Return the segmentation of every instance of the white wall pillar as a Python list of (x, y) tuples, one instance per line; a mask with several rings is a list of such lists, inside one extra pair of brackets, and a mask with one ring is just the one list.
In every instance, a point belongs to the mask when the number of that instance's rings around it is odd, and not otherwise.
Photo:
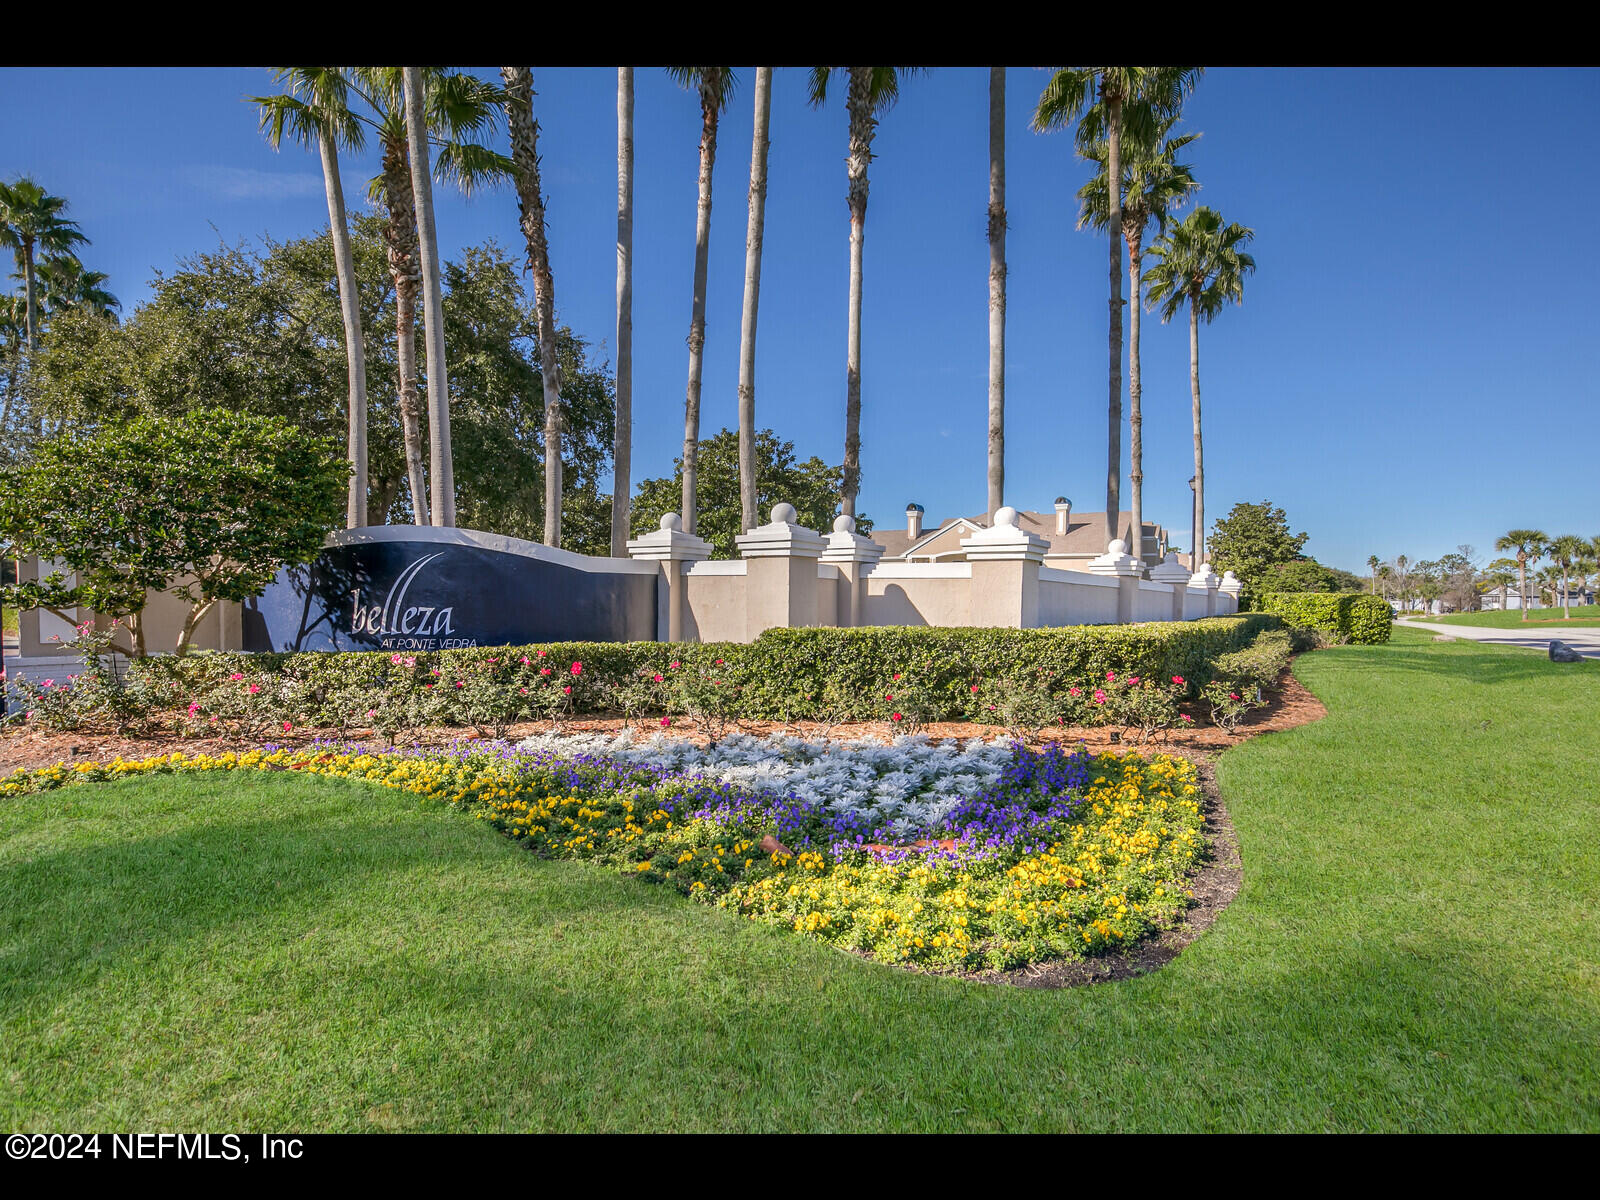
[(1206, 616), (1216, 615), (1218, 610), (1217, 595), (1221, 580), (1211, 571), (1209, 562), (1205, 562), (1190, 576), (1189, 587), (1202, 588), (1206, 591)]
[(664, 630), (658, 615), (656, 640), (684, 641), (687, 581), (684, 571), (684, 564), (709, 558), (712, 552), (711, 543), (683, 531), (681, 516), (670, 512), (662, 516), (658, 531), (625, 543), (630, 557), (659, 563), (662, 580), (668, 591), (666, 604), (667, 616)]
[(827, 544), (821, 534), (799, 525), (795, 506), (785, 502), (773, 506), (770, 522), (734, 539), (746, 564), (745, 587), (745, 639), (752, 641), (766, 628), (815, 626), (819, 623), (817, 563)]
[(1232, 570), (1228, 570), (1224, 574), (1218, 587), (1218, 591), (1224, 599), (1220, 603), (1222, 613), (1233, 614), (1238, 612), (1240, 595), (1242, 591), (1242, 582), (1237, 578)]
[(837, 624), (842, 627), (859, 627), (864, 619), (866, 578), (884, 554), (884, 547), (855, 531), (855, 519), (842, 513), (833, 523), (833, 532), (825, 538), (826, 547), (820, 556), (819, 562), (836, 566), (841, 571), (843, 594)]
[(970, 595), (970, 618), (972, 625), (982, 627), (1034, 628), (1039, 625), (1038, 606), (1039, 571), (1048, 545), (1048, 541), (1019, 528), (1017, 511), (1009, 505), (994, 512), (994, 524), (960, 541), (971, 568)]
[(1180, 621), (1185, 619), (1184, 607), (1190, 572), (1178, 562), (1176, 552), (1168, 551), (1163, 561), (1151, 569), (1149, 574), (1152, 581), (1168, 585), (1172, 590), (1171, 620)]
[(1134, 556), (1129, 554), (1127, 544), (1122, 538), (1111, 540), (1106, 553), (1092, 560), (1086, 568), (1089, 573), (1116, 578), (1118, 585), (1117, 620), (1120, 624), (1133, 622), (1136, 609), (1138, 589), (1143, 570), (1141, 562)]

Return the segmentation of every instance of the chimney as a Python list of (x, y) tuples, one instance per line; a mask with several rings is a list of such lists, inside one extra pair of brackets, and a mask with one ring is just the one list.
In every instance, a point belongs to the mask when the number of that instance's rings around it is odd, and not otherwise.
[(1068, 531), (1070, 521), (1071, 501), (1063, 496), (1057, 496), (1054, 507), (1056, 515), (1055, 532), (1057, 536), (1064, 536)]
[(922, 521), (924, 510), (922, 506), (913, 502), (908, 504), (906, 511), (908, 538), (914, 541), (920, 537), (922, 530)]

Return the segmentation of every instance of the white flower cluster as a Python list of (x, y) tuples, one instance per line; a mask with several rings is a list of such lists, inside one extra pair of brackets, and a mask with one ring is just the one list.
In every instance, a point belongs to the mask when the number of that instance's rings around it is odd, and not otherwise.
[(533, 736), (519, 743), (519, 747), (565, 758), (582, 755), (713, 777), (745, 789), (799, 797), (833, 814), (852, 813), (900, 837), (920, 836), (939, 828), (946, 816), (962, 801), (996, 782), (1014, 755), (1008, 742), (978, 739), (934, 741), (924, 735), (900, 736), (891, 745), (869, 740), (806, 740), (791, 736), (732, 735), (710, 748), (658, 733), (641, 741), (628, 729), (614, 736), (601, 733)]

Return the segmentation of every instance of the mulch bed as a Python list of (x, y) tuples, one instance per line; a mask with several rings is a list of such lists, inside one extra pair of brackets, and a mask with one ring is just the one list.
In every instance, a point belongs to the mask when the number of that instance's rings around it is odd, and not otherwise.
[[(1194, 902), (1181, 925), (1135, 944), (1123, 952), (1074, 961), (1054, 960), (1005, 971), (959, 972), (902, 968), (1012, 986), (1050, 989), (1132, 978), (1160, 968), (1209, 928), (1240, 891), (1243, 869), (1237, 838), (1216, 783), (1214, 761), (1223, 751), (1255, 736), (1290, 729), (1325, 717), (1327, 709), (1285, 669), (1264, 707), (1253, 711), (1232, 734), (1214, 726), (1174, 730), (1141, 746), (1137, 741), (1113, 741), (1113, 731), (1105, 728), (1068, 728), (1050, 732), (1051, 740), (1085, 744), (1092, 750), (1151, 750), (1180, 755), (1195, 762), (1202, 791), (1205, 829), (1213, 851), (1192, 880)], [(63, 733), (30, 730), (0, 735), (0, 774), (68, 762), (139, 758), (181, 750), (189, 754), (219, 754), (247, 744), (233, 738), (124, 737), (113, 734)], [(740, 728), (754, 734), (789, 732), (801, 736), (891, 739), (895, 731), (885, 722), (826, 725), (804, 722), (743, 722)], [(993, 726), (962, 722), (937, 722), (923, 728), (932, 738), (992, 737), (1004, 732)], [(471, 731), (451, 728), (411, 731), (405, 745), (440, 746), (480, 737)], [(561, 731), (620, 731), (630, 723), (622, 718), (584, 718), (560, 722)], [(290, 748), (338, 736), (337, 731), (304, 729), (272, 742)], [(513, 741), (555, 728), (548, 721), (523, 723), (511, 727), (506, 737)], [(346, 739), (382, 744), (369, 729), (345, 732)], [(705, 741), (704, 734), (674, 725), (672, 735)], [(647, 732), (657, 728), (656, 720), (637, 723)]]

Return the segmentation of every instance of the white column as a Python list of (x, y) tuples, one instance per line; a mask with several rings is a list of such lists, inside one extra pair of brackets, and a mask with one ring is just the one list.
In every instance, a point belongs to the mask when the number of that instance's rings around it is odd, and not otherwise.
[(670, 512), (663, 515), (658, 531), (625, 543), (631, 558), (659, 562), (662, 578), (668, 590), (666, 630), (662, 630), (658, 615), (657, 639), (673, 642), (683, 641), (687, 583), (684, 564), (708, 559), (712, 552), (711, 543), (683, 531), (681, 516)]
[(1139, 583), (1142, 576), (1142, 565), (1136, 557), (1128, 553), (1127, 543), (1121, 538), (1111, 541), (1105, 554), (1093, 559), (1087, 566), (1087, 571), (1096, 575), (1116, 577), (1118, 585), (1117, 619), (1120, 624), (1133, 622)]
[(819, 623), (818, 602), (819, 581), (817, 563), (827, 544), (821, 534), (798, 524), (795, 506), (785, 502), (773, 506), (770, 522), (734, 539), (746, 564), (745, 587), (745, 636), (751, 642), (766, 628), (815, 626)]
[(847, 514), (840, 514), (833, 523), (833, 532), (825, 538), (826, 546), (819, 558), (820, 563), (836, 565), (843, 578), (847, 596), (838, 625), (857, 628), (863, 623), (865, 602), (866, 578), (884, 554), (885, 548), (855, 531), (855, 519)]
[(969, 608), (971, 625), (985, 627), (1034, 628), (1038, 626), (1038, 594), (1039, 572), (1048, 545), (1048, 541), (1019, 528), (1016, 508), (1006, 505), (995, 512), (993, 525), (963, 539), (960, 543), (971, 566)]
[(1171, 620), (1180, 621), (1185, 619), (1184, 607), (1190, 572), (1178, 562), (1176, 552), (1169, 550), (1163, 561), (1150, 570), (1150, 580), (1171, 586), (1172, 592), (1172, 607)]

